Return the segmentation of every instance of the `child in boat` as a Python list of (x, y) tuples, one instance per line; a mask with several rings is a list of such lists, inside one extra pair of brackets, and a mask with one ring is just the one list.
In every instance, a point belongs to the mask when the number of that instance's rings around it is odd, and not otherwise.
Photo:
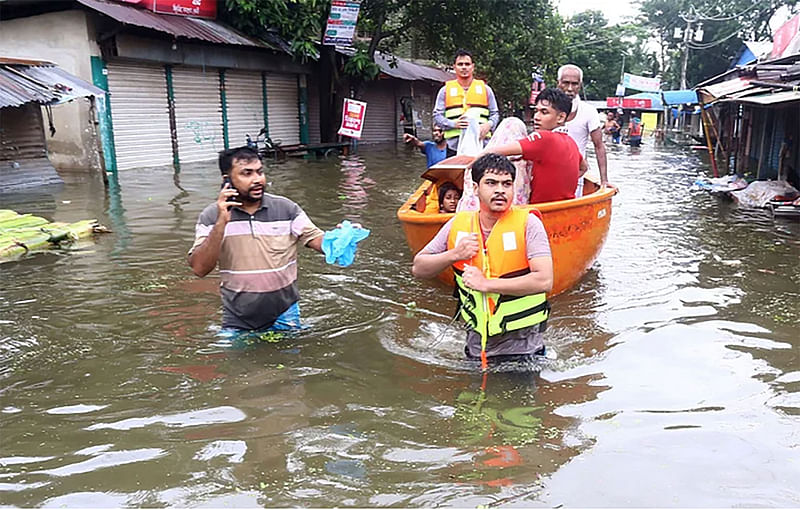
[(438, 191), (439, 213), (455, 213), (458, 202), (461, 197), (461, 192), (453, 183), (448, 181), (440, 185)]

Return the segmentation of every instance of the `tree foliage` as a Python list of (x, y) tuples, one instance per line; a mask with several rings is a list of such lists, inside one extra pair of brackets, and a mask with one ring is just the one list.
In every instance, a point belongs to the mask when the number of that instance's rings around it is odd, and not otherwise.
[(417, 21), (416, 31), (419, 41), (438, 60), (452, 65), (455, 49), (464, 48), (473, 52), (476, 75), (487, 80), (494, 90), (502, 107), (507, 110), (527, 104), (532, 71), (539, 71), (554, 76), (563, 39), (561, 21), (548, 0), (461, 0), (456, 2), (418, 1), (409, 3), (406, 14)]
[[(768, 21), (780, 7), (785, 6), (796, 10), (797, 0), (643, 0), (640, 6), (640, 19), (645, 26), (653, 30), (660, 45), (659, 62), (665, 84), (677, 87), (680, 81), (681, 63), (684, 47), (682, 32), (687, 27), (687, 20), (694, 20), (691, 26), (694, 31), (702, 24), (702, 41), (689, 40), (689, 58), (687, 70), (687, 82), (689, 86), (728, 70), (732, 59), (741, 47), (743, 41), (768, 40), (772, 37)], [(681, 32), (675, 37), (675, 28)]]
[(640, 26), (630, 24), (609, 26), (601, 11), (589, 10), (577, 14), (569, 19), (565, 26), (565, 43), (561, 59), (562, 63), (571, 63), (580, 66), (584, 73), (584, 94), (587, 98), (600, 99), (614, 95), (616, 86), (619, 82), (624, 60), (625, 71), (636, 74), (654, 75), (659, 71), (655, 56), (645, 48), (650, 35), (647, 30)]
[(318, 55), (316, 44), (320, 38), (330, 5), (330, 0), (226, 0), (221, 4), (220, 18), (239, 30), (251, 36), (268, 41), (276, 35), (289, 43), (291, 51), (297, 60), (303, 62), (316, 59)]
[[(550, 0), (460, 0), (454, 3), (437, 0), (362, 0), (357, 30), (359, 36), (354, 55), (348, 59), (343, 73), (357, 82), (374, 78), (378, 73), (374, 61), (375, 51), (394, 52), (402, 42), (412, 39), (428, 56), (451, 65), (454, 51), (461, 46), (473, 52), (477, 74), (489, 81), (499, 99), (512, 105), (525, 104), (530, 84), (530, 73), (535, 69), (554, 74), (562, 43), (561, 19), (555, 14)], [(296, 59), (303, 61), (316, 58), (318, 45), (330, 7), (330, 0), (225, 0), (220, 17), (235, 27), (252, 36), (264, 38), (268, 34), (276, 34), (288, 41)]]

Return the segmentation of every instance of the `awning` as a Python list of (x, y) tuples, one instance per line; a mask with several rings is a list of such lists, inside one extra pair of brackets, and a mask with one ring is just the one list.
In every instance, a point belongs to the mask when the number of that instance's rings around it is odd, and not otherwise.
[(796, 102), (800, 101), (800, 91), (795, 91), (790, 90), (786, 91), (754, 95), (752, 95), (738, 99), (737, 102), (768, 106), (781, 103)]
[(623, 108), (626, 108), (624, 103), (625, 99), (632, 100), (639, 100), (650, 101), (650, 105), (638, 107), (638, 109), (647, 110), (653, 110), (658, 111), (663, 110), (663, 105), (661, 95), (656, 93), (644, 92), (639, 92), (641, 93), (634, 94), (630, 96), (626, 96), (623, 100)]
[(151, 29), (178, 37), (201, 40), (215, 43), (259, 47), (265, 47), (290, 53), (289, 45), (276, 35), (265, 42), (260, 41), (243, 35), (233, 29), (211, 20), (179, 16), (159, 14), (143, 9), (101, 0), (76, 0), (81, 4), (123, 23)]
[(697, 93), (693, 90), (676, 90), (672, 91), (663, 91), (664, 102), (668, 105), (695, 104), (698, 103)]
[(44, 61), (34, 61), (0, 57), (0, 107), (17, 106), (32, 102), (48, 105), (58, 104), (82, 97), (103, 95), (104, 91), (68, 73), (52, 63)]
[(773, 89), (762, 87), (754, 87), (736, 92), (722, 97), (710, 102), (712, 103), (721, 102), (719, 103), (730, 102), (740, 102), (744, 98), (751, 96), (770, 92)]
[(751, 87), (750, 83), (751, 79), (736, 78), (719, 83), (699, 88), (698, 91), (707, 96), (709, 96), (705, 102), (709, 102), (729, 95), (743, 91)]

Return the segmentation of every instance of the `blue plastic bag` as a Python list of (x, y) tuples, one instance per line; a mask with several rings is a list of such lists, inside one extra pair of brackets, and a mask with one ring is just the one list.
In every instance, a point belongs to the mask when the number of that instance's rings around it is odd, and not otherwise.
[(369, 236), (370, 232), (368, 229), (354, 227), (348, 220), (344, 220), (339, 227), (333, 230), (325, 232), (322, 243), (322, 249), (325, 255), (326, 263), (331, 264), (335, 263), (342, 267), (346, 267), (352, 264), (355, 256), (356, 248), (357, 243)]

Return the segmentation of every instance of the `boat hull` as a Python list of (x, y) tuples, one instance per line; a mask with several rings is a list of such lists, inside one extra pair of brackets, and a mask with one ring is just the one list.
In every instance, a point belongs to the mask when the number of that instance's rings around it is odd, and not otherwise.
[[(600, 188), (591, 181), (585, 180), (585, 196), (569, 200), (543, 203), (523, 207), (537, 209), (541, 212), (545, 228), (548, 234), (554, 267), (554, 281), (551, 296), (556, 295), (574, 286), (594, 263), (604, 244), (609, 230), (612, 210), (612, 198), (618, 191), (615, 187)], [(424, 213), (418, 212), (424, 205), (427, 191), (432, 183), (425, 180), (397, 212), (412, 254), (416, 255), (454, 214)], [(439, 280), (453, 286), (453, 271), (449, 268), (438, 275)]]

